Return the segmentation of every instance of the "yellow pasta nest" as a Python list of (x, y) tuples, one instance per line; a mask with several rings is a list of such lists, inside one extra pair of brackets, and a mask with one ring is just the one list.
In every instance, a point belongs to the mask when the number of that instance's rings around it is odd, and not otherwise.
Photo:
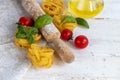
[[(14, 40), (15, 45), (19, 47), (19, 48), (28, 49), (29, 48), (31, 44), (30, 45), (27, 39), (20, 39), (15, 37)], [(41, 36), (40, 34), (35, 34), (37, 35), (33, 35), (33, 37), (36, 43), (37, 42), (40, 40)]]
[(68, 29), (72, 31), (76, 28), (77, 24), (78, 23), (72, 23), (68, 22), (61, 24), (61, 20), (65, 17), (62, 15), (58, 15), (60, 16), (54, 16), (54, 23), (56, 27), (57, 27), (60, 32), (61, 32), (65, 29)]
[(42, 9), (48, 14), (52, 16), (58, 15), (63, 13), (64, 9), (64, 4), (63, 0), (44, 0), (42, 4)]
[(28, 50), (28, 55), (27, 53), (28, 56), (31, 60), (33, 65), (37, 68), (45, 67), (48, 68), (52, 66), (53, 62), (53, 58), (54, 50), (46, 46), (47, 47), (42, 47), (36, 44), (32, 44)]

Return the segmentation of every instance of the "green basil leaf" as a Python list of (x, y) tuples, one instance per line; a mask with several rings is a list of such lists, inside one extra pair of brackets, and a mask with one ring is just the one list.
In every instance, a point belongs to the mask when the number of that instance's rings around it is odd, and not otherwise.
[(34, 35), (38, 33), (38, 29), (33, 27), (34, 28), (30, 28), (29, 33)]
[(68, 22), (75, 23), (76, 21), (76, 19), (72, 16), (68, 16), (68, 15), (64, 17), (61, 22), (62, 24), (66, 22)]
[(28, 30), (23, 26), (22, 25), (18, 25), (18, 32), (23, 33), (27, 33)]
[(89, 28), (88, 22), (84, 19), (82, 18), (76, 18), (77, 24), (82, 26), (82, 27), (90, 29)]
[(35, 41), (32, 35), (28, 37), (28, 41), (30, 44), (35, 43)]
[(16, 38), (23, 38), (21, 39), (26, 38), (26, 35), (25, 34), (17, 33), (16, 36)]
[(32, 36), (30, 32), (28, 30), (28, 33), (26, 35), (27, 39), (31, 36)]
[(44, 27), (44, 26), (49, 24), (52, 23), (52, 19), (53, 21), (52, 17), (46, 14), (41, 16), (40, 16), (36, 19), (34, 27), (35, 25), (36, 28), (40, 28)]

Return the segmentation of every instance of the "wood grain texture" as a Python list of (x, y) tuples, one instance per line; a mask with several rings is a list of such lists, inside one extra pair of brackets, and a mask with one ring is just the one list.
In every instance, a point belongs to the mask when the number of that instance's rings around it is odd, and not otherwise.
[[(83, 29), (78, 26), (75, 30), (74, 33), (74, 39), (77, 35), (81, 34), (86, 35), (89, 39), (89, 46), (85, 49), (82, 50), (78, 49), (75, 48), (72, 41), (67, 42), (67, 43), (71, 48), (75, 55), (75, 61), (71, 64), (67, 64), (63, 63), (60, 59), (55, 56), (54, 63), (53, 67), (49, 69), (34, 69), (32, 66), (24, 76), (22, 80), (120, 80), (120, 34), (120, 14), (119, 16), (120, 10), (120, 0), (104, 0), (105, 4), (104, 10), (98, 15), (94, 18), (91, 19), (87, 19), (87, 20), (90, 25), (90, 29)], [(1, 12), (0, 19), (0, 24), (1, 22), (0, 31), (0, 38), (1, 54), (2, 52), (2, 45), (6, 45), (13, 41), (13, 38), (14, 32), (16, 29), (16, 27), (14, 23), (17, 21), (20, 16), (28, 15), (25, 11), (20, 4), (20, 0), (0, 0), (0, 14)], [(21, 74), (23, 74), (24, 70), (21, 70), (25, 68), (26, 67), (21, 67), (23, 68), (19, 68)], [(5, 69), (5, 71), (3, 73), (6, 71), (10, 70), (8, 66), (8, 70)], [(42, 0), (37, 0), (40, 2), (42, 2)], [(7, 22), (7, 24), (4, 24), (4, 22)], [(0, 68), (0, 71), (2, 71), (2, 68)], [(11, 52), (15, 50), (13, 48), (13, 50)], [(8, 5), (10, 6), (5, 6)], [(45, 44), (46, 46), (46, 41)], [(18, 57), (13, 57), (16, 58)], [(21, 63), (16, 63), (19, 64)], [(15, 74), (17, 73), (12, 73)], [(17, 75), (16, 78), (18, 77)], [(1, 76), (0, 79), (1, 80)]]
[[(89, 39), (89, 46), (85, 49), (82, 50), (78, 49), (75, 48), (72, 41), (67, 42), (67, 43), (71, 48), (75, 55), (75, 61), (71, 64), (67, 64), (63, 63), (60, 59), (55, 56), (54, 63), (53, 67), (49, 69), (34, 69), (32, 66), (26, 73), (23, 78), (23, 80), (120, 80), (120, 18), (119, 12), (120, 14), (120, 0), (104, 0), (105, 4), (104, 10), (98, 15), (94, 18), (90, 19), (87, 19), (88, 22), (90, 26), (90, 29), (83, 29), (78, 26), (74, 31), (74, 38), (78, 35), (82, 34), (87, 36)], [(12, 7), (3, 6), (9, 4), (5, 2), (7, 1), (0, 0), (0, 10), (1, 14), (0, 17), (1, 21), (1, 25), (0, 27), (5, 27), (0, 29), (0, 37), (1, 35), (2, 37), (1, 33), (7, 33), (2, 36), (7, 36), (5, 39), (0, 38), (0, 45), (2, 45), (12, 41), (14, 33), (13, 34), (14, 30), (16, 29), (14, 24), (11, 24), (16, 21), (17, 21), (18, 18), (23, 15), (28, 15), (23, 9), (20, 4), (19, 5), (20, 0), (11, 0), (11, 1), (12, 2), (8, 5)], [(2, 24), (3, 21), (9, 22), (9, 24)], [(13, 18), (8, 19), (7, 16), (10, 16)], [(42, 2), (42, 0), (38, 0), (38, 2)], [(11, 11), (15, 13), (14, 14), (12, 13), (11, 12)], [(4, 15), (5, 12), (7, 15), (6, 17), (5, 13)], [(6, 27), (8, 26), (10, 26), (11, 27)], [(7, 32), (10, 31), (11, 29), (11, 32)], [(11, 35), (8, 34), (12, 33)], [(10, 0), (6, 0), (9, 1), (10, 1)]]
[(54, 64), (52, 68), (45, 70), (47, 69), (43, 69), (37, 70), (31, 68), (26, 74), (24, 77), (25, 80), (40, 80), (38, 79), (47, 80), (118, 80), (120, 79), (119, 74), (120, 76), (120, 48), (119, 50), (120, 44), (120, 27), (119, 29), (120, 24), (117, 23), (119, 22), (114, 19), (106, 20), (96, 20), (90, 19), (88, 21), (90, 25), (90, 29), (88, 30), (77, 27), (74, 32), (74, 39), (77, 35), (82, 34), (86, 35), (89, 39), (89, 46), (85, 49), (81, 50), (77, 49), (73, 46), (72, 41), (70, 41), (67, 43), (71, 48), (75, 55), (75, 62), (74, 62), (71, 64), (65, 64), (55, 58)]
[(59, 59), (55, 58), (54, 64), (52, 68), (48, 69), (42, 69), (38, 70), (32, 69), (29, 70), (24, 77), (24, 80), (41, 80), (39, 79), (46, 80), (120, 80), (120, 18), (119, 11), (120, 13), (120, 1), (118, 0), (104, 0), (105, 4), (104, 10), (97, 16), (96, 17), (92, 19), (88, 19), (88, 21), (90, 25), (90, 29), (83, 29), (79, 27), (76, 28), (74, 32), (74, 38), (78, 35), (82, 34), (87, 36), (89, 39), (89, 45), (86, 49), (80, 50), (75, 48), (72, 41), (67, 42), (67, 43), (71, 48), (74, 53), (76, 58), (74, 63), (70, 64), (66, 64), (62, 63)]

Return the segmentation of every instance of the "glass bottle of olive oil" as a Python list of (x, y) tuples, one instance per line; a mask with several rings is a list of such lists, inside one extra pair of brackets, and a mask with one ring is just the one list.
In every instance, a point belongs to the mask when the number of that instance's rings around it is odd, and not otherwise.
[(91, 18), (95, 16), (101, 12), (103, 10), (104, 4), (103, 0), (70, 0), (68, 4), (68, 6), (70, 10), (70, 12), (74, 15), (78, 17), (87, 18)]

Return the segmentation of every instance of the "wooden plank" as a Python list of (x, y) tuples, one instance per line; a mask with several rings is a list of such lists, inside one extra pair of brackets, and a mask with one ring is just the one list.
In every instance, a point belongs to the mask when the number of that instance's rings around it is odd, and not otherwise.
[[(120, 0), (104, 0), (105, 4), (104, 10), (97, 16), (95, 18), (91, 19), (87, 19), (90, 25), (90, 29), (84, 29), (77, 27), (74, 32), (74, 38), (78, 35), (82, 34), (87, 36), (89, 39), (89, 46), (85, 49), (82, 50), (78, 49), (75, 48), (72, 41), (67, 42), (67, 43), (71, 48), (74, 53), (76, 58), (74, 62), (71, 64), (66, 64), (61, 61), (57, 58), (55, 58), (54, 64), (52, 68), (48, 69), (41, 69), (37, 70), (33, 68), (30, 68), (28, 72), (25, 75), (23, 79), (24, 80), (120, 80), (120, 76), (119, 78), (120, 72), (120, 27), (120, 14), (119, 16), (120, 8)], [(0, 43), (1, 45), (5, 43), (10, 42), (12, 41), (14, 33), (13, 33), (15, 29), (16, 29), (14, 24), (13, 24), (20, 16), (24, 15), (28, 15), (23, 9), (19, 3), (21, 1), (12, 0), (8, 0), (6, 1), (0, 0), (0, 14), (1, 12), (0, 18), (1, 24), (0, 35), (1, 37), (5, 36), (7, 36), (2, 39), (0, 37)], [(38, 0), (38, 2), (42, 2), (42, 0)], [(9, 4), (9, 7), (5, 5)], [(6, 22), (7, 22), (7, 24), (3, 23)], [(11, 12), (15, 12), (14, 14)], [(9, 1), (10, 3), (6, 2)], [(10, 16), (10, 18), (7, 17)], [(4, 35), (1, 34), (4, 33)], [(8, 34), (11, 33), (11, 35)], [(2, 70), (1, 67), (0, 70)]]
[(40, 80), (38, 79), (47, 80), (85, 80), (118, 80), (120, 79), (119, 74), (120, 76), (120, 48), (119, 50), (120, 44), (120, 27), (119, 29), (120, 24), (118, 24), (118, 21), (113, 20), (115, 19), (105, 20), (98, 20), (90, 19), (88, 21), (90, 25), (90, 29), (83, 29), (79, 27), (75, 29), (74, 34), (74, 39), (77, 35), (82, 34), (88, 36), (90, 45), (85, 49), (82, 50), (78, 49), (75, 48), (72, 41), (67, 42), (68, 45), (70, 46), (74, 53), (76, 58), (75, 60), (76, 61), (71, 64), (65, 64), (58, 59), (56, 57), (55, 59), (53, 67), (49, 69), (39, 69), (41, 70), (30, 69), (26, 74), (24, 78), (26, 80)]
[[(67, 44), (72, 47), (71, 48), (75, 54), (76, 58), (74, 63), (70, 64), (71, 65), (63, 64), (59, 59), (55, 59), (55, 62), (52, 68), (45, 70), (47, 69), (41, 69), (36, 71), (35, 69), (30, 69), (23, 79), (28, 80), (41, 80), (39, 79), (46, 80), (120, 80), (120, 76), (119, 78), (120, 72), (120, 48), (119, 50), (120, 44), (120, 22), (119, 16), (120, 17), (119, 13), (120, 9), (120, 2), (119, 0), (104, 0), (105, 4), (104, 10), (97, 16), (93, 19), (88, 20), (88, 21), (90, 25), (90, 29), (88, 30), (80, 28), (76, 28), (76, 29), (74, 32), (74, 39), (77, 35), (82, 34), (88, 36), (90, 42), (89, 47), (83, 50), (75, 49), (75, 48), (71, 43), (73, 42), (68, 42)], [(95, 19), (96, 18), (98, 19)]]
[(98, 15), (96, 17), (102, 18), (100, 17), (104, 18), (108, 18), (119, 19), (120, 17), (119, 12), (120, 14), (120, 0), (104, 0), (104, 8), (102, 12)]

